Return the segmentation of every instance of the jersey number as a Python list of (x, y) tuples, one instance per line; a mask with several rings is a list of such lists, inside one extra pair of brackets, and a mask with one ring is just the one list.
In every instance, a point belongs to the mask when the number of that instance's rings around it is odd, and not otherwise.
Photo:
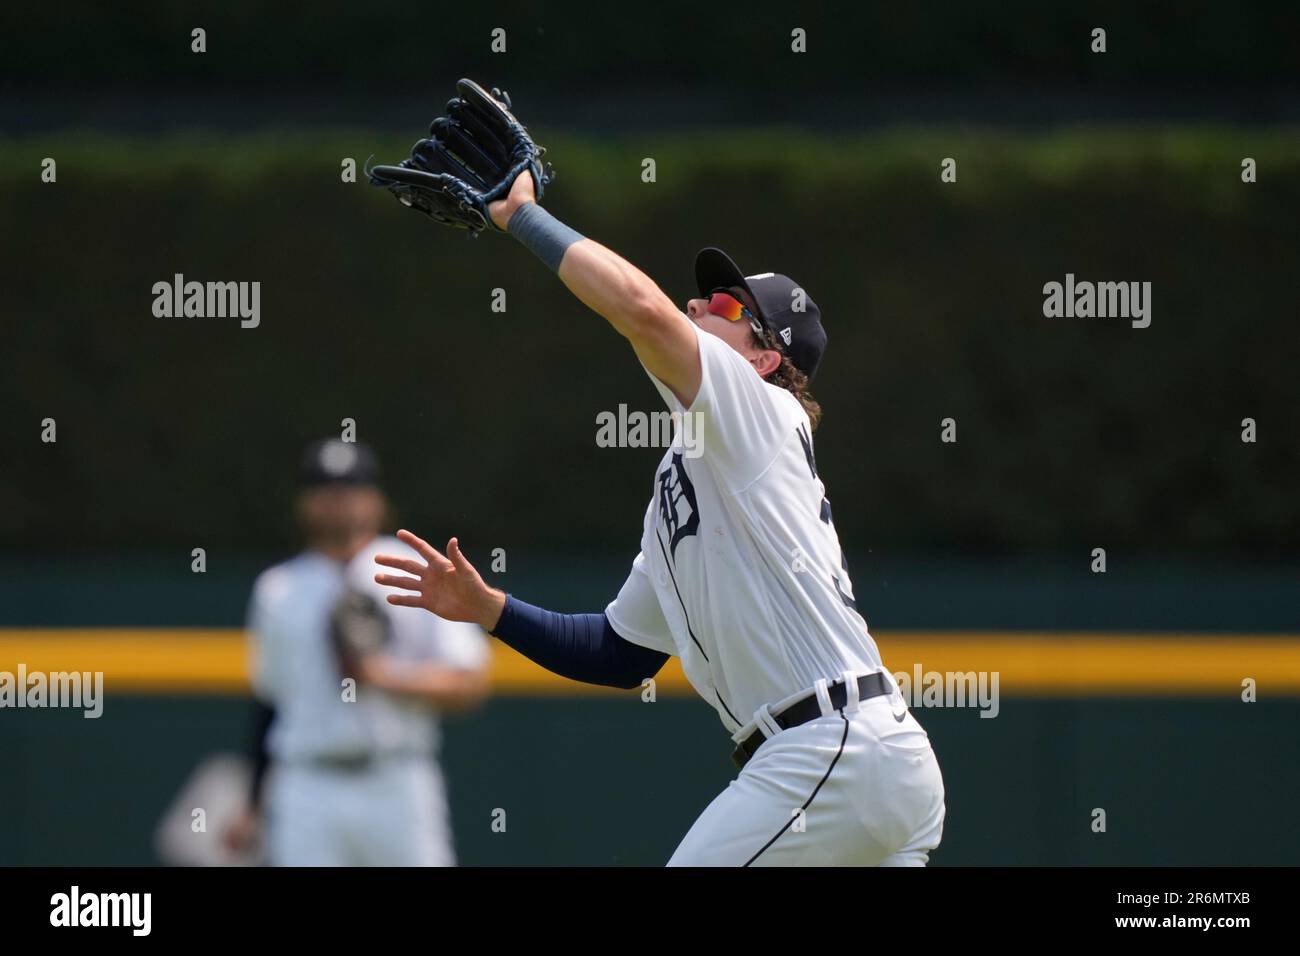
[[(832, 580), (837, 594), (842, 602), (862, 618), (853, 595), (851, 580), (845, 554), (841, 548), (841, 558), (840, 567), (843, 577), (832, 574)], [(798, 429), (798, 433), (812, 477), (818, 478), (812, 441), (805, 427), (801, 424)], [(823, 496), (820, 507), (820, 518), (828, 527), (833, 527), (831, 506), (827, 497)]]

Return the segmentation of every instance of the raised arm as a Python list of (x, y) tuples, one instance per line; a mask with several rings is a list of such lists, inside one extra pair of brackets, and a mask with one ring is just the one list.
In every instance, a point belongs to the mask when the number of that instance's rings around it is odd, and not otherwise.
[(684, 405), (691, 405), (699, 388), (702, 374), (696, 334), (688, 319), (647, 275), (613, 251), (562, 224), (536, 202), (531, 174), (525, 170), (514, 182), (507, 198), (489, 205), (494, 223), (512, 234), (558, 274), (562, 282), (582, 302), (605, 319), (631, 343), (640, 361), (654, 376), (667, 385)]

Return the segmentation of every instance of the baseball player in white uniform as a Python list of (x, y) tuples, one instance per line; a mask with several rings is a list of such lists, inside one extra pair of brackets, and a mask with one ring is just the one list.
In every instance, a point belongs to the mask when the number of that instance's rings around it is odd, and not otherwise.
[[(305, 551), (265, 571), (256, 579), (249, 610), (252, 682), (265, 730), (267, 852), (271, 864), (294, 866), (394, 865), (399, 866), (447, 866), (455, 863), (443, 778), (437, 760), (440, 733), (436, 714), (472, 708), (485, 694), (488, 647), (480, 628), (384, 604), (372, 575), (376, 553), (407, 550), (397, 539), (377, 536), (388, 508), (376, 482), (377, 466), (372, 452), (362, 444), (330, 440), (312, 444), (305, 453), (298, 511), (308, 539)], [(342, 662), (330, 635), (331, 614), (345, 595), (367, 595), (387, 638), (380, 648), (349, 664)], [(252, 837), (262, 792), (260, 771), (253, 788), (250, 810), (227, 837), (232, 846), (246, 844)]]
[(406, 530), (398, 533), (422, 558), (381, 554), (377, 563), (400, 573), (377, 573), (376, 582), (405, 591), (387, 597), (393, 605), (424, 608), (443, 618), (477, 623), (543, 666), (576, 680), (637, 688), (675, 654), (693, 688), (714, 707), (732, 739), (739, 775), (703, 812), (675, 850), (669, 865), (924, 865), (941, 838), (945, 811), (943, 779), (927, 734), (908, 709), (860, 614), (813, 451), (812, 434), (821, 412), (807, 390), (827, 343), (818, 308), (790, 278), (772, 273), (747, 276), (720, 249), (703, 249), (694, 265), (699, 297), (690, 299), (683, 314), (646, 275), (616, 254), (559, 222), (534, 200), (534, 182), (526, 171), (513, 184), (508, 198), (491, 204), (492, 219), (548, 264), (575, 295), (626, 337), (669, 409), (681, 414), (674, 441), (656, 470), (637, 557), (624, 586), (602, 614), (568, 615), (542, 610), (486, 585), (452, 538), (445, 555)]

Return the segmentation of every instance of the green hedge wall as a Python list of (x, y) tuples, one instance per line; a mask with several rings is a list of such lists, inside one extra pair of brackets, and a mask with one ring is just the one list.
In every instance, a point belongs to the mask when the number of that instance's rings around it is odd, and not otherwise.
[[(958, 128), (832, 139), (781, 128), (732, 133), (722, 140), (684, 133), (594, 140), (540, 128), (560, 175), (545, 201), (576, 228), (629, 256), (680, 302), (690, 294), (694, 250), (718, 243), (751, 271), (782, 270), (803, 283), (822, 308), (831, 343), (816, 391), (827, 411), (817, 450), (841, 534), (852, 548), (1014, 550), (1105, 546), (1171, 552), (1284, 553), (1298, 542), (1295, 275), (1300, 143), (1294, 131), (1241, 128), (1080, 128), (1033, 136)], [(633, 546), (658, 453), (595, 447), (598, 411), (659, 406), (630, 349), (523, 250), (502, 236), (461, 237), (405, 211), (379, 190), (339, 181), (341, 158), (397, 160), (414, 139), (343, 131), (233, 137), (198, 132), (159, 139), (76, 135), (0, 141), (4, 324), (0, 535), (20, 546), (280, 545), (293, 537), (288, 505), (299, 444), (352, 418), (383, 456), (400, 515), (426, 530), (507, 545)], [(1122, 320), (1044, 319), (1041, 287), (1069, 272), (1082, 279), (1152, 281), (1153, 325), (1140, 331)], [(261, 327), (243, 330), (236, 320), (154, 318), (151, 287), (179, 272), (191, 279), (261, 281)], [(57, 158), (58, 183), (40, 183), (40, 159)], [(940, 183), (939, 161), (958, 159), (958, 183)], [(1259, 182), (1240, 182), (1241, 157), (1258, 160)], [(957, 419), (958, 443), (941, 444), (939, 421)], [(1242, 418), (1258, 420), (1259, 442), (1241, 443)], [(57, 419), (58, 443), (40, 443), (43, 418)], [(640, 161), (655, 158), (657, 182), (642, 183)], [(492, 289), (506, 289), (507, 312), (491, 312)]]

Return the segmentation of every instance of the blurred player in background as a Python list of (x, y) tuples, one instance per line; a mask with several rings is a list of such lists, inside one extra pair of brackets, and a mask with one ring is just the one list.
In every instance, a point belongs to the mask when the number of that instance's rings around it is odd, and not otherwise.
[[(277, 866), (451, 865), (455, 863), (443, 778), (436, 758), (440, 737), (437, 714), (474, 708), (486, 695), (487, 640), (479, 628), (384, 603), (371, 569), (377, 552), (416, 554), (396, 539), (378, 535), (388, 515), (387, 501), (377, 485), (378, 464), (372, 451), (359, 443), (325, 440), (309, 445), (304, 454), (297, 512), (307, 545), (300, 554), (263, 572), (255, 582), (250, 607), (251, 673), (257, 716), (255, 770), (248, 809), (226, 835), (230, 848), (246, 848), (256, 839), (264, 816), (268, 862)], [(370, 645), (360, 652), (342, 653), (338, 633), (341, 608), (375, 615), (343, 626), (369, 632)]]

